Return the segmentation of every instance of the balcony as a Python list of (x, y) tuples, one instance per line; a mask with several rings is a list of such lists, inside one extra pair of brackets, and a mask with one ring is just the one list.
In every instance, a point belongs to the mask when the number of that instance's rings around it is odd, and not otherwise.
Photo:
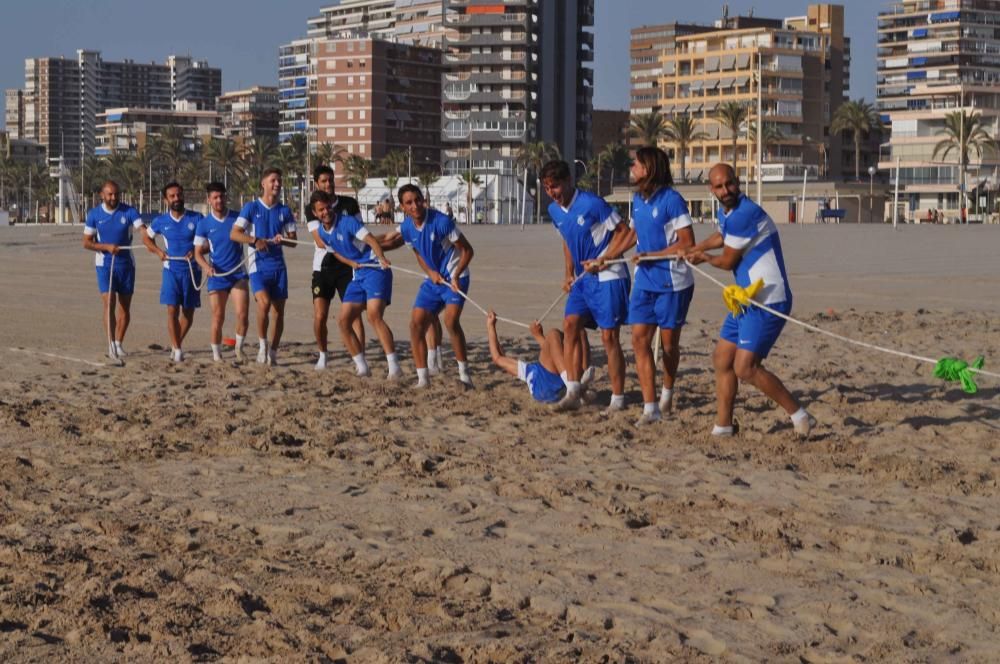
[(445, 98), (450, 101), (467, 101), (471, 96), (479, 91), (479, 87), (474, 83), (449, 83), (444, 86), (443, 91)]

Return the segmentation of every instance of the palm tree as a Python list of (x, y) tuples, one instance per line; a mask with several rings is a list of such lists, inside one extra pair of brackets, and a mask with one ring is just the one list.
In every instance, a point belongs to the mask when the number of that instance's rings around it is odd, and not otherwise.
[(162, 163), (166, 170), (167, 179), (174, 180), (178, 177), (182, 164), (188, 153), (185, 144), (187, 139), (183, 136), (183, 130), (175, 125), (169, 125), (162, 130), (159, 135), (152, 138), (148, 144), (157, 162)]
[(716, 112), (715, 119), (732, 133), (733, 168), (738, 171), (738, 146), (739, 136), (748, 117), (749, 112), (748, 107), (745, 103), (730, 101), (721, 105)]
[(258, 136), (246, 142), (243, 146), (241, 157), (244, 164), (244, 170), (246, 174), (247, 186), (251, 191), (255, 192), (264, 169), (278, 156), (278, 146), (276, 140), (269, 136)]
[(534, 174), (536, 182), (535, 198), (536, 202), (536, 224), (541, 222), (541, 208), (542, 190), (540, 178), (540, 171), (548, 161), (561, 158), (560, 149), (554, 144), (541, 141), (526, 142), (518, 152), (515, 163)]
[(688, 115), (680, 115), (671, 119), (666, 126), (665, 139), (675, 145), (675, 155), (679, 155), (680, 171), (680, 180), (686, 182), (686, 161), (688, 149), (691, 143), (709, 138), (708, 134), (699, 130), (695, 121)]
[[(771, 148), (786, 137), (776, 124), (764, 122), (763, 126), (763, 130), (761, 134), (762, 146), (762, 150), (769, 159), (771, 156)], [(757, 131), (755, 122), (751, 122), (748, 127), (748, 137), (751, 142), (757, 143)]]
[(468, 171), (459, 174), (460, 181), (465, 185), (467, 192), (467, 205), (466, 209), (467, 217), (467, 222), (471, 224), (474, 220), (473, 209), (473, 203), (472, 188), (481, 185), (481, 179), (474, 172)]
[[(619, 176), (627, 174), (631, 163), (631, 159), (629, 151), (627, 147), (620, 143), (609, 143), (604, 148), (599, 155), (599, 163), (605, 167), (610, 169), (610, 182), (612, 193), (614, 189), (616, 172)], [(600, 166), (597, 175), (599, 179), (603, 170)]]
[(134, 165), (130, 155), (124, 151), (116, 151), (102, 158), (106, 166), (108, 178), (115, 180), (126, 194), (133, 195), (138, 194), (136, 181), (141, 177)]
[[(936, 144), (931, 158), (936, 160), (939, 154), (943, 160), (954, 150), (958, 152), (960, 183), (961, 207), (963, 214), (966, 206), (966, 174), (970, 160), (969, 155), (971, 151), (981, 160), (987, 151), (995, 152), (999, 150), (996, 140), (992, 138), (985, 127), (980, 113), (974, 111), (968, 114), (963, 110), (946, 114), (944, 129), (937, 135), (945, 137)], [(965, 216), (961, 214), (963, 222)]]
[[(426, 190), (426, 201), (428, 206), (431, 206), (430, 186), (438, 180), (438, 174), (432, 171), (423, 171), (418, 173), (416, 177), (418, 185), (423, 189)], [(393, 193), (395, 197), (395, 192), (393, 192)]]
[(387, 153), (380, 161), (378, 165), (378, 169), (383, 176), (393, 175), (397, 180), (407, 170), (408, 162), (408, 157), (406, 153), (400, 150), (394, 150)]
[(357, 198), (360, 190), (366, 185), (367, 181), (375, 169), (375, 165), (373, 161), (357, 155), (350, 155), (343, 162), (345, 172), (347, 175), (347, 180)]
[(321, 143), (318, 147), (315, 153), (316, 162), (320, 164), (326, 164), (332, 166), (336, 163), (341, 163), (347, 157), (348, 153), (347, 149), (338, 144), (326, 143)]
[(656, 147), (660, 141), (666, 137), (667, 127), (666, 119), (657, 110), (647, 114), (636, 114), (631, 117), (630, 132), (640, 140), (643, 146)]
[(873, 131), (881, 130), (884, 126), (878, 113), (872, 104), (866, 103), (863, 98), (857, 101), (848, 101), (839, 106), (834, 114), (831, 124), (830, 131), (835, 134), (851, 132), (853, 136), (854, 150), (855, 179), (860, 180), (861, 142), (863, 137), (868, 135)]
[(222, 172), (221, 181), (228, 186), (228, 174), (238, 169), (240, 162), (239, 151), (235, 142), (227, 139), (212, 138), (204, 145), (203, 153), (206, 160), (214, 167), (213, 179), (220, 180), (216, 172)]

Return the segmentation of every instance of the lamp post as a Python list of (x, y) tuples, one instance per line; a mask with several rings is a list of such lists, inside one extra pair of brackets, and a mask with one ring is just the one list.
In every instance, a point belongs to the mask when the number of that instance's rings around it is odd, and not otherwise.
[(874, 204), (873, 195), (873, 184), (874, 174), (876, 173), (876, 169), (873, 165), (868, 168), (868, 173), (870, 177), (870, 192), (869, 219), (869, 223), (873, 223), (873, 202)]

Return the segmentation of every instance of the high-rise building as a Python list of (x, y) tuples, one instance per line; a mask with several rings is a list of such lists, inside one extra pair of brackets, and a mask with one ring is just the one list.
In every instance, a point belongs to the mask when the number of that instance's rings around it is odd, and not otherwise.
[(587, 159), (590, 143), (593, 71), (586, 63), (593, 60), (593, 34), (586, 29), (593, 25), (593, 0), (509, 0), (503, 3), (483, 0), (445, 0), (445, 26), (454, 29), (455, 35), (445, 40), (444, 112), (442, 132), (445, 143), (444, 173), (457, 174), (472, 168), (473, 172), (513, 174), (518, 153), (527, 142), (544, 141), (557, 144), (566, 160)]
[[(441, 50), (409, 45), (371, 38), (321, 40), (317, 42), (316, 60), (317, 84), (314, 112), (315, 141), (330, 144), (351, 154), (378, 161), (392, 150), (407, 154), (409, 171), (414, 175), (425, 170), (438, 171), (440, 158)], [(334, 164), (339, 187), (345, 184), (342, 164)]]
[(278, 119), (279, 113), (278, 88), (269, 86), (255, 86), (249, 89), (224, 93), (216, 100), (216, 109), (219, 114), (221, 125), (221, 133), (224, 138), (233, 140), (244, 141), (257, 137), (268, 136), (276, 140), (278, 136)]
[(8, 136), (12, 139), (19, 139), (23, 137), (25, 128), (24, 127), (25, 114), (24, 109), (24, 89), (5, 89), (5, 123)]
[(659, 87), (663, 66), (660, 60), (662, 55), (675, 53), (677, 36), (713, 31), (713, 27), (674, 23), (658, 25), (644, 26), (632, 29), (630, 43), (630, 113), (637, 115), (648, 113), (659, 109), (660, 100)]
[[(214, 109), (215, 99), (221, 92), (221, 70), (187, 56), (170, 56), (164, 64), (104, 61), (98, 51), (78, 50), (75, 60), (62, 57), (31, 58), (25, 61), (25, 87), (21, 92), (20, 108), (16, 124), (26, 137), (36, 140), (45, 146), (49, 158), (64, 155), (68, 164), (78, 164), (82, 156), (93, 153), (96, 142), (97, 113), (111, 107), (141, 107), (155, 109), (171, 109), (182, 101), (204, 109)], [(18, 102), (16, 92), (6, 91), (6, 116), (9, 124)]]
[[(747, 179), (755, 161), (756, 146), (746, 126), (757, 121), (758, 92), (762, 103), (765, 146), (763, 180), (799, 180), (807, 169), (815, 177), (839, 178), (843, 168), (840, 136), (829, 134), (833, 113), (845, 100), (849, 85), (850, 43), (844, 32), (844, 11), (841, 5), (810, 5), (805, 16), (780, 19), (724, 16), (712, 29), (686, 29), (683, 35), (674, 34), (672, 50), (665, 47), (658, 58), (662, 68), (656, 87), (638, 89), (655, 91), (657, 102), (643, 98), (634, 107), (638, 113), (658, 109), (668, 120), (683, 115), (695, 121), (696, 131), (707, 136), (688, 145), (686, 160), (686, 178), (696, 180), (706, 177), (711, 166), (719, 162), (733, 163), (742, 178)], [(736, 154), (732, 153), (734, 134), (717, 116), (718, 110), (730, 102), (747, 107), (747, 121), (736, 133)], [(762, 82), (756, 82), (759, 68)]]
[[(929, 210), (941, 211), (945, 218), (958, 219), (963, 207), (976, 213), (983, 203), (981, 187), (997, 180), (1000, 156), (992, 150), (970, 151), (971, 162), (963, 179), (956, 146), (946, 155), (934, 150), (942, 140), (947, 116), (964, 110), (967, 115), (978, 114), (986, 134), (995, 138), (1000, 130), (1000, 18), (1000, 3), (993, 0), (899, 0), (878, 15), (877, 107), (891, 131), (890, 143), (881, 152), (878, 170), (894, 173), (898, 162), (900, 184), (905, 187), (905, 201), (911, 214), (925, 219)], [(966, 197), (960, 195), (964, 180)]]
[(181, 149), (187, 152), (193, 151), (197, 145), (213, 138), (221, 138), (219, 113), (215, 111), (199, 110), (186, 102), (180, 102), (177, 109), (125, 108), (109, 108), (99, 113), (97, 117), (96, 155), (103, 155), (123, 152), (133, 154), (145, 148), (152, 137), (159, 136), (165, 128), (170, 127), (180, 131)]
[(320, 16), (308, 19), (308, 38), (326, 38), (367, 36), (381, 38), (390, 38), (394, 36), (395, 22), (395, 0), (343, 0), (337, 4), (321, 8)]

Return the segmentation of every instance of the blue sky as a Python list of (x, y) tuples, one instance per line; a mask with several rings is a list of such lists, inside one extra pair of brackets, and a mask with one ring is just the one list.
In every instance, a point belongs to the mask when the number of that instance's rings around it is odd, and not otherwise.
[[(154, 3), (132, 0), (38, 0), (9, 4), (0, 47), (0, 88), (24, 86), (24, 58), (63, 55), (74, 58), (77, 48), (97, 49), (109, 60), (163, 61), (168, 54), (191, 54), (223, 69), (223, 89), (229, 90), (252, 85), (277, 83), (277, 46), (305, 35), (306, 19), (319, 14), (320, 0), (283, 0), (279, 2), (249, 3), (242, 0), (172, 0)], [(639, 25), (679, 21), (709, 23), (721, 15), (723, 1), (690, 3), (679, 0), (596, 0), (595, 51), (595, 108), (628, 108), (628, 30)], [(853, 51), (851, 97), (873, 100), (875, 71), (875, 16), (884, 2), (865, 0), (844, 0)], [(796, 0), (729, 0), (730, 14), (744, 13), (755, 6), (757, 15), (775, 16), (803, 15), (808, 2)]]

